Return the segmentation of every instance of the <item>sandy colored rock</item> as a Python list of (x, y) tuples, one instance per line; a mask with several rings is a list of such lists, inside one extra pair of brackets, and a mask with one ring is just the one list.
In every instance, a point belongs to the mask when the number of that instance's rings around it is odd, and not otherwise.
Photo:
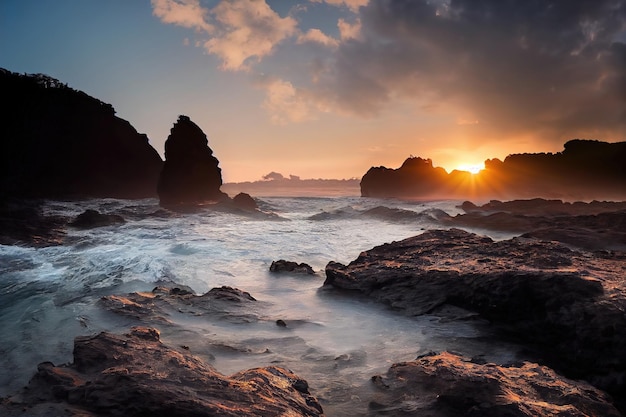
[(28, 387), (18, 394), (3, 400), (0, 406), (0, 414), (7, 416), (32, 416), (43, 415), (74, 416), (299, 416), (324, 416), (321, 406), (309, 392), (307, 382), (288, 370), (273, 366), (248, 370), (227, 377), (217, 372), (209, 365), (185, 351), (173, 349), (161, 343), (157, 328), (135, 327), (127, 335), (117, 335), (103, 332), (95, 336), (75, 338), (74, 364), (57, 366), (49, 362), (40, 364)]

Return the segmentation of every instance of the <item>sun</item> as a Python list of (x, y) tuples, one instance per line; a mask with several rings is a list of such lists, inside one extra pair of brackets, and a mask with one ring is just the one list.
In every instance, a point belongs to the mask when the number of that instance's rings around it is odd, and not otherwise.
[(457, 170), (470, 172), (472, 174), (477, 174), (482, 170), (484, 169), (484, 164), (480, 163), (482, 164), (459, 164), (456, 168)]

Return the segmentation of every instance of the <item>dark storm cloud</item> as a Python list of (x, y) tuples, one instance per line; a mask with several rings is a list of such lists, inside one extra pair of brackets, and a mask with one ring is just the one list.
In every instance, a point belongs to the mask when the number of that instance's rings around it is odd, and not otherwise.
[(425, 105), (450, 104), (471, 113), (482, 123), (516, 132), (531, 129), (558, 132), (575, 129), (591, 132), (623, 132), (626, 126), (626, 45), (622, 43), (626, 29), (626, 2), (622, 0), (563, 0), (551, 1), (529, 0), (373, 0), (361, 10), (362, 38), (343, 43), (339, 48), (333, 71), (326, 80), (327, 91), (337, 103), (358, 113), (370, 114), (380, 109), (393, 97), (410, 97)]

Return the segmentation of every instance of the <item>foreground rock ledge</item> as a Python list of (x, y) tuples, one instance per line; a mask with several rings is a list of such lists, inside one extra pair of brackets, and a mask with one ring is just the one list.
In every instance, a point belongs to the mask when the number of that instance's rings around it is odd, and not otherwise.
[(617, 399), (626, 398), (626, 256), (623, 252), (576, 252), (558, 243), (518, 238), (497, 242), (488, 238), (456, 229), (428, 231), (418, 236), (377, 247), (363, 253), (347, 266), (334, 262), (327, 264), (325, 286), (358, 291), (410, 315), (434, 313), (449, 304), (473, 311), (487, 319), (507, 337), (513, 337), (534, 351), (538, 359), (571, 378), (584, 379), (612, 394)]
[(172, 349), (160, 342), (158, 329), (135, 326), (128, 335), (121, 336), (103, 332), (96, 336), (75, 338), (74, 363), (70, 365), (55, 366), (51, 363), (40, 363), (37, 373), (23, 391), (2, 401), (0, 405), (0, 415), (8, 416), (148, 416), (323, 416), (322, 408), (316, 399), (308, 393), (308, 383), (290, 371), (277, 367), (251, 369), (228, 377), (221, 375), (210, 366), (190, 354)]
[(369, 404), (369, 416), (412, 416), (451, 417), (463, 416), (470, 417), (510, 417), (561, 416), (565, 417), (588, 416), (619, 417), (620, 413), (611, 404), (607, 395), (584, 382), (577, 382), (561, 377), (549, 368), (528, 362), (507, 366), (500, 366), (490, 363), (480, 364), (451, 353), (444, 352), (419, 358), (414, 361), (394, 364), (384, 376), (377, 375), (371, 378), (376, 390)]

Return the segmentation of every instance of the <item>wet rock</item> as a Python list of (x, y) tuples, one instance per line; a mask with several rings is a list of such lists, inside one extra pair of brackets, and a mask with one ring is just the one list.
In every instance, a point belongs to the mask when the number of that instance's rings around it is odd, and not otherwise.
[(531, 216), (552, 216), (575, 215), (594, 215), (602, 213), (621, 211), (626, 210), (626, 202), (592, 201), (588, 203), (579, 201), (575, 202), (565, 202), (561, 200), (537, 198), (531, 199), (515, 200), (505, 201), (493, 200), (480, 206), (478, 206), (469, 201), (463, 202), (460, 207), (467, 213), (476, 212), (488, 213), (501, 212), (512, 214)]
[(253, 211), (258, 209), (257, 203), (253, 197), (246, 193), (240, 193), (235, 196), (232, 200), (234, 206), (241, 209)]
[(42, 213), (41, 206), (41, 202), (36, 200), (27, 200), (12, 198), (8, 198), (0, 200), (0, 244), (12, 245), (17, 244), (27, 245), (37, 247), (53, 246), (63, 244), (66, 235), (65, 228), (69, 219), (62, 216), (49, 216)]
[(92, 209), (88, 209), (76, 217), (69, 225), (80, 229), (88, 229), (107, 226), (123, 224), (125, 223), (124, 218), (118, 215), (112, 214), (104, 214)]
[(206, 317), (213, 320), (224, 320), (234, 323), (246, 323), (255, 322), (260, 319), (259, 309), (265, 304), (258, 301), (247, 292), (234, 288), (225, 286), (218, 288), (214, 288), (202, 295), (196, 295), (189, 287), (177, 285), (165, 286), (161, 285), (156, 287), (150, 292), (136, 292), (125, 295), (108, 295), (101, 298), (98, 303), (108, 311), (148, 324), (162, 326), (175, 326), (171, 319), (172, 315), (180, 313), (198, 317)]
[(291, 261), (287, 261), (282, 259), (277, 261), (273, 261), (269, 268), (270, 272), (279, 273), (284, 273), (309, 274), (315, 274), (315, 272), (311, 266), (305, 263), (299, 263)]
[(389, 244), (382, 245), (360, 254), (356, 260), (347, 265), (331, 262), (327, 265), (325, 286), (363, 293), (409, 315), (429, 314), (448, 304), (475, 312), (492, 323), (500, 336), (523, 342), (545, 363), (573, 378), (583, 378), (618, 397), (626, 398), (626, 284), (626, 257), (618, 253), (601, 255), (585, 252), (577, 252), (555, 242), (546, 242), (520, 238), (496, 242), (488, 238), (456, 229), (427, 231), (421, 235)]
[(284, 416), (288, 415), (307, 416), (323, 416), (322, 405), (308, 392), (308, 383), (290, 371), (277, 367), (256, 368), (229, 376), (224, 376), (204, 362), (188, 353), (166, 346), (160, 341), (158, 329), (138, 327), (125, 335), (103, 333), (89, 337), (76, 337), (74, 348), (74, 363), (55, 367), (52, 363), (42, 363), (26, 389), (0, 403), (0, 414), (8, 416), (50, 415), (40, 411), (51, 412), (57, 416), (144, 416), (148, 415), (189, 416)]
[(256, 299), (247, 292), (231, 287), (227, 286), (223, 286), (218, 288), (213, 288), (207, 293), (202, 297), (218, 300), (226, 300), (239, 303), (243, 302), (256, 301)]
[(466, 213), (461, 215), (440, 219), (443, 223), (461, 227), (468, 227), (520, 233), (525, 237), (531, 237), (543, 240), (555, 240), (573, 247), (589, 250), (626, 250), (626, 202), (603, 202), (593, 201), (589, 203), (579, 202), (569, 203), (558, 200), (547, 200), (538, 198), (527, 200), (516, 200), (505, 202), (494, 200), (479, 207), (470, 202), (464, 202), (461, 206)]
[(528, 362), (509, 366), (499, 366), (492, 363), (478, 364), (466, 358), (446, 352), (440, 354), (425, 356), (414, 361), (394, 364), (385, 376), (377, 375), (372, 378), (372, 384), (377, 391), (370, 400), (368, 416), (410, 416), (421, 415), (435, 417), (479, 416), (484, 417), (587, 416), (620, 417), (620, 413), (611, 403), (610, 397), (585, 382), (573, 381), (560, 376), (549, 368)]
[(162, 206), (172, 208), (191, 206), (213, 201), (218, 201), (227, 197), (220, 189), (222, 182), (221, 170), (219, 166), (219, 162), (208, 145), (207, 137), (201, 129), (186, 116), (181, 115), (175, 123), (165, 144), (165, 161), (159, 178), (157, 191)]

